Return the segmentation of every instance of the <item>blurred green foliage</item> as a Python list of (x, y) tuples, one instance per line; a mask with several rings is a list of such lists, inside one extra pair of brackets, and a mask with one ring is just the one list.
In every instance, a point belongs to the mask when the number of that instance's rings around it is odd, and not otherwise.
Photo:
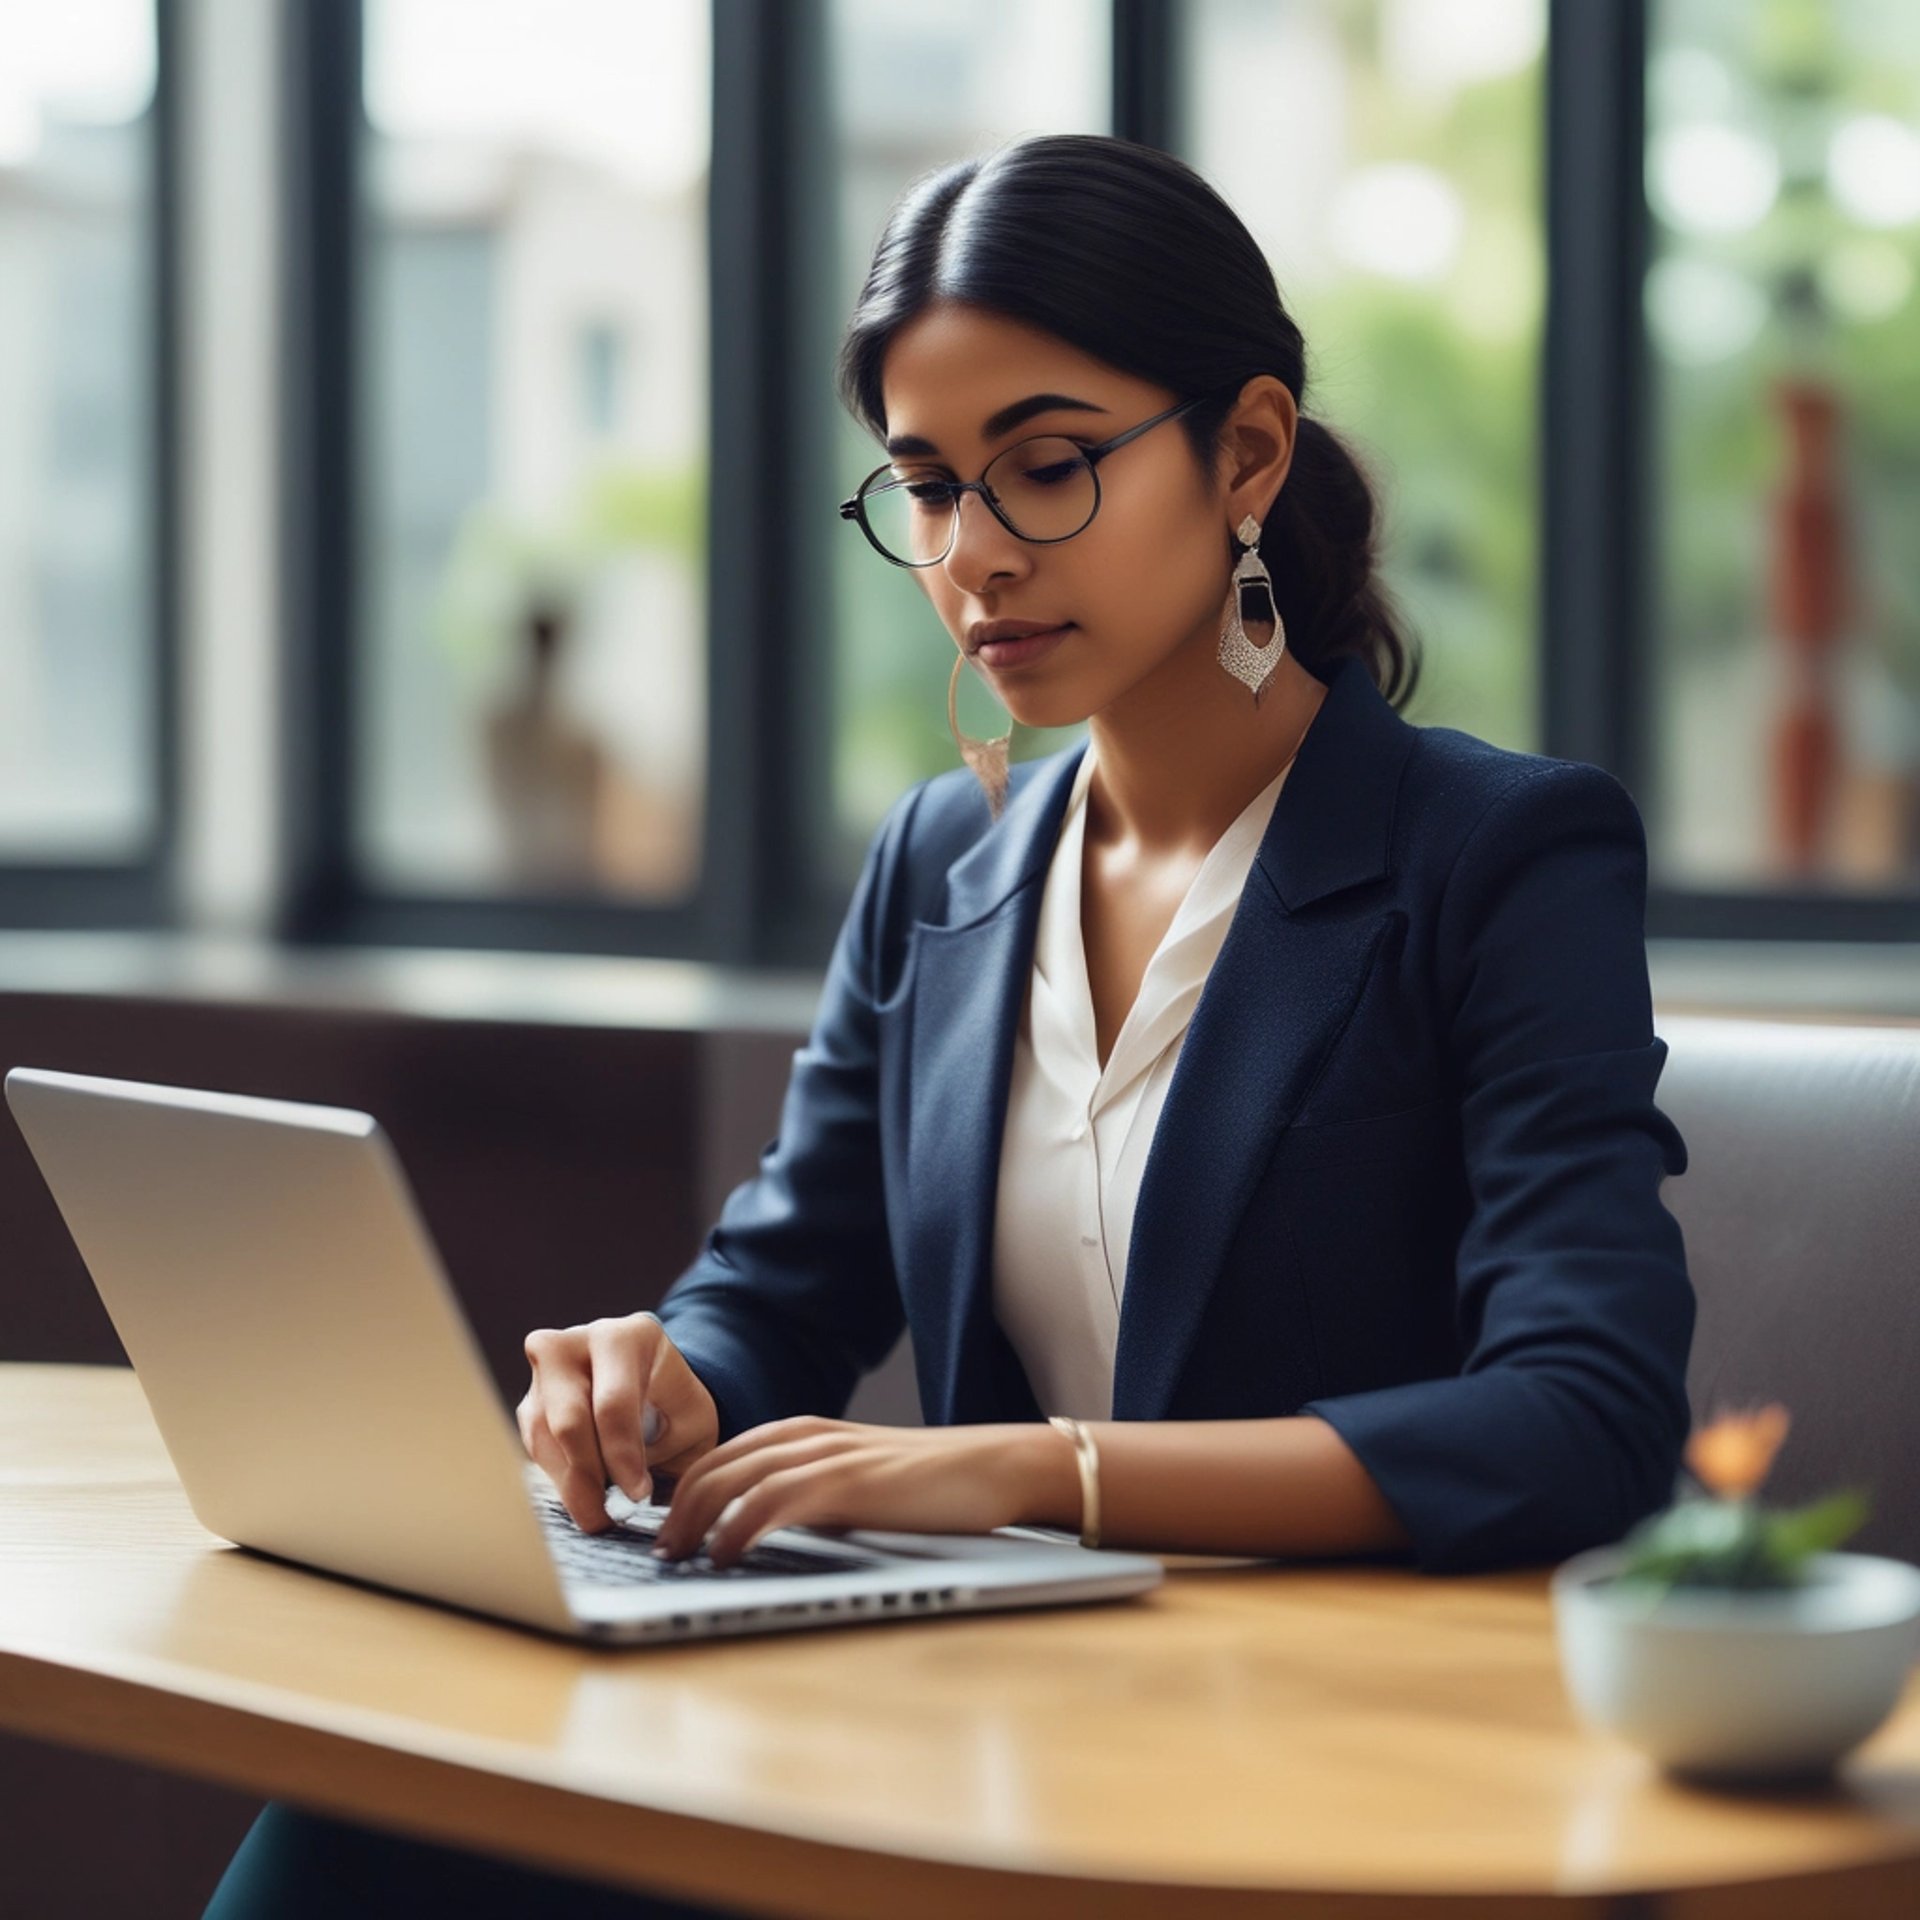
[(1755, 1498), (1686, 1497), (1644, 1520), (1625, 1537), (1623, 1563), (1611, 1582), (1624, 1592), (1653, 1602), (1674, 1589), (1775, 1590), (1803, 1585), (1812, 1556), (1830, 1550), (1857, 1531), (1871, 1510), (1865, 1489), (1849, 1488), (1797, 1509), (1768, 1509)]
[[(1678, 358), (1652, 328), (1654, 463), (1658, 493), (1657, 655), (1669, 669), (1751, 648), (1768, 626), (1769, 498), (1784, 473), (1785, 440), (1768, 395), (1774, 380), (1788, 372), (1827, 380), (1838, 393), (1850, 570), (1862, 594), (1857, 617), (1877, 633), (1898, 676), (1920, 692), (1920, 547), (1909, 535), (1920, 500), (1920, 375), (1916, 375), (1914, 285), (1920, 281), (1920, 224), (1865, 228), (1833, 201), (1826, 164), (1832, 134), (1854, 115), (1883, 114), (1912, 126), (1920, 112), (1920, 11), (1859, 0), (1666, 0), (1652, 11), (1650, 137), (1709, 112), (1710, 91), (1691, 107), (1685, 89), (1666, 99), (1661, 75), (1704, 56), (1727, 90), (1713, 121), (1762, 138), (1780, 157), (1780, 193), (1762, 221), (1724, 233), (1684, 230), (1655, 215), (1653, 265), (1681, 260), (1754, 288), (1763, 317), (1750, 342), (1706, 361)], [(1869, 273), (1908, 290), (1875, 312), (1845, 297)]]

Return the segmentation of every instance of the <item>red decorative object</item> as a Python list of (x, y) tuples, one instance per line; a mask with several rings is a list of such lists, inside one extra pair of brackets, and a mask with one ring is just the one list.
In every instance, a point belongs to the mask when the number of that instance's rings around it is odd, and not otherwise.
[(1771, 737), (1772, 852), (1776, 865), (1791, 873), (1807, 873), (1818, 863), (1838, 781), (1840, 746), (1831, 665), (1847, 617), (1843, 509), (1837, 462), (1838, 396), (1830, 386), (1808, 378), (1788, 377), (1775, 382), (1772, 395), (1787, 430), (1787, 471), (1771, 505), (1772, 557), (1770, 627), (1785, 649), (1786, 683)]

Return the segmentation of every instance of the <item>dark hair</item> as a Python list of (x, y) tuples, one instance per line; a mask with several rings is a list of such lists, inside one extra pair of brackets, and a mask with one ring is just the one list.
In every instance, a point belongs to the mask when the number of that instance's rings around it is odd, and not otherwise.
[[(1246, 380), (1264, 372), (1279, 377), (1299, 404), (1306, 388), (1305, 342), (1280, 297), (1271, 268), (1246, 226), (1197, 171), (1160, 149), (1114, 136), (1053, 134), (1027, 137), (921, 175), (907, 187), (889, 214), (838, 354), (835, 386), (847, 410), (881, 438), (887, 430), (880, 378), (886, 351), (898, 330), (935, 300), (961, 301), (1045, 330), (1109, 365), (1186, 397), (1215, 394), (1179, 421), (1204, 475), (1211, 473), (1224, 422)], [(1261, 544), (1291, 652), (1323, 681), (1338, 658), (1357, 654), (1393, 705), (1403, 706), (1419, 681), (1418, 649), (1377, 573), (1377, 510), (1371, 486), (1354, 454), (1326, 424), (1300, 411), (1290, 471), (1264, 527)]]

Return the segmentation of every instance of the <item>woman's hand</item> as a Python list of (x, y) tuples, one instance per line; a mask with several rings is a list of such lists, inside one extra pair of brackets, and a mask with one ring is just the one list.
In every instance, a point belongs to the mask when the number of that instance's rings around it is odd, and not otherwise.
[(857, 1528), (927, 1532), (982, 1533), (1021, 1522), (1029, 1508), (1040, 1436), (1063, 1448), (1067, 1443), (1049, 1430), (1018, 1423), (925, 1428), (873, 1425), (808, 1415), (764, 1423), (709, 1451), (679, 1477), (655, 1545), (677, 1560), (705, 1544), (716, 1565), (733, 1565), (765, 1532), (778, 1527)]
[(683, 1471), (716, 1446), (719, 1415), (714, 1401), (652, 1311), (562, 1329), (536, 1329), (525, 1338), (525, 1350), (532, 1369), (532, 1384), (515, 1410), (522, 1441), (532, 1459), (547, 1473), (575, 1523), (588, 1532), (603, 1531), (613, 1524), (605, 1509), (606, 1487), (612, 1482), (637, 1501), (651, 1497), (653, 1469), (668, 1475)]

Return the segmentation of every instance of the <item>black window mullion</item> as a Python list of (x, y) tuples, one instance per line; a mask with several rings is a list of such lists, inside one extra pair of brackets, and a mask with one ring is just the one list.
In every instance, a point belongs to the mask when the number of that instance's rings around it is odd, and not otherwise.
[(361, 9), (357, 0), (295, 0), (282, 20), (282, 125), (288, 130), (283, 155), (281, 600), (285, 642), (279, 735), (283, 784), (279, 930), (287, 939), (320, 939), (339, 933), (353, 894), (350, 866), (351, 677), (357, 543), (353, 537), (358, 235), (357, 130), (361, 115)]
[(1647, 242), (1643, 185), (1645, 0), (1551, 0), (1546, 60), (1545, 213), (1547, 290), (1537, 450), (1543, 505), (1540, 590), (1540, 735), (1544, 752), (1606, 766), (1646, 802), (1646, 578), (1644, 360), (1640, 305)]
[(824, 0), (713, 0), (714, 147), (709, 202), (711, 443), (709, 517), (709, 831), (713, 886), (706, 936), (713, 958), (741, 964), (817, 964), (825, 958), (842, 903), (817, 895), (807, 870), (808, 819), (829, 789), (832, 740), (831, 379), (835, 199), (826, 64), (828, 22)]
[(1174, 0), (1113, 0), (1111, 19), (1112, 133), (1176, 155), (1184, 149), (1183, 130), (1179, 123), (1183, 98), (1180, 81), (1183, 38), (1175, 17)]

